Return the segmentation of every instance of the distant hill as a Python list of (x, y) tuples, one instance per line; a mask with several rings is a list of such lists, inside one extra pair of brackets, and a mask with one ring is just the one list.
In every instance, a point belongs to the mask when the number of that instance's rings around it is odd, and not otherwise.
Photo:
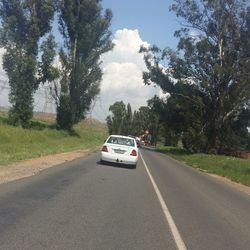
[[(56, 114), (54, 113), (36, 112), (34, 112), (33, 118), (36, 120), (52, 123), (54, 123), (56, 120)], [(81, 122), (80, 123), (79, 125), (83, 124), (84, 125), (90, 127), (90, 126), (99, 127), (106, 127), (106, 123), (105, 123), (93, 118), (87, 117), (86, 119)], [(0, 107), (0, 112), (6, 113), (10, 110), (9, 109), (8, 107)]]

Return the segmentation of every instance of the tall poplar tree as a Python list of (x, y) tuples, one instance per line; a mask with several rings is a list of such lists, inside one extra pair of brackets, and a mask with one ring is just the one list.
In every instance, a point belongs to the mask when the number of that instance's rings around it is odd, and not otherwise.
[(1, 23), (0, 32), (0, 46), (5, 48), (6, 52), (3, 57), (3, 67), (7, 74), (9, 79), (10, 91), (9, 96), (9, 100), (12, 105), (9, 114), (10, 122), (15, 125), (21, 124), (23, 127), (27, 127), (33, 114), (33, 94), (39, 84), (39, 80), (37, 79), (38, 65), (37, 59), (39, 48), (39, 41), (44, 35), (50, 31), (51, 27), (51, 23), (54, 13), (54, 7), (53, 0), (0, 0), (0, 19)]
[(103, 13), (100, 0), (64, 0), (59, 3), (60, 29), (64, 39), (64, 48), (61, 49), (60, 55), (62, 66), (61, 93), (57, 114), (57, 121), (60, 128), (67, 129), (71, 129), (73, 125), (85, 117), (86, 111), (88, 111), (93, 98), (99, 93), (99, 86), (102, 75), (100, 67), (100, 55), (112, 49), (112, 45), (110, 37), (111, 33), (109, 29), (112, 17), (112, 12), (108, 9)]

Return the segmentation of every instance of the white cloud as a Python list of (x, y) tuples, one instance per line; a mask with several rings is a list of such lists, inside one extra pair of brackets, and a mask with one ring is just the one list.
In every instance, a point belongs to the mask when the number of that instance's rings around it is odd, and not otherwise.
[(141, 76), (142, 76), (140, 68), (134, 63), (130, 62), (119, 63), (115, 62), (112, 62), (108, 64), (104, 70), (104, 75), (102, 83), (102, 91), (105, 92), (124, 90), (135, 90), (138, 88), (137, 87), (141, 86)]
[(8, 79), (4, 70), (3, 69), (3, 64), (2, 66), (3, 60), (3, 54), (5, 53), (5, 49), (4, 48), (0, 48), (0, 106), (10, 106), (8, 99), (9, 90), (8, 87), (9, 87), (8, 83)]
[(155, 94), (159, 94), (159, 89), (152, 86), (145, 86), (142, 77), (142, 72), (147, 70), (143, 59), (143, 55), (139, 53), (139, 50), (142, 45), (148, 48), (149, 44), (141, 39), (138, 30), (132, 30), (124, 29), (116, 31), (113, 41), (115, 45), (114, 49), (103, 55), (102, 58), (103, 78), (101, 84), (101, 91), (94, 108), (92, 115), (100, 120), (104, 120), (108, 114), (108, 110), (110, 105), (117, 101), (123, 101), (125, 104), (130, 103), (133, 110), (137, 109), (141, 106), (147, 105), (147, 100), (154, 96)]
[(131, 62), (137, 65), (140, 69), (145, 70), (145, 65), (144, 63), (142, 54), (138, 53), (141, 46), (149, 47), (148, 43), (141, 40), (138, 30), (132, 30), (124, 29), (122, 30), (118, 30), (115, 34), (115, 39), (114, 37), (113, 42), (115, 45), (114, 50), (110, 51), (102, 56), (103, 65), (104, 69), (108, 64), (113, 62), (122, 63)]

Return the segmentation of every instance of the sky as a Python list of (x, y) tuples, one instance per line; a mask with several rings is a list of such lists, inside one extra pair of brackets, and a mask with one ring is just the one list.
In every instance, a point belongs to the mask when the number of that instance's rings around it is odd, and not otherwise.
[[(89, 115), (94, 118), (104, 121), (109, 113), (109, 106), (115, 102), (122, 100), (125, 104), (130, 103), (134, 111), (141, 106), (147, 105), (147, 100), (151, 98), (155, 95), (161, 95), (161, 90), (153, 86), (145, 86), (142, 77), (142, 72), (147, 70), (142, 55), (138, 52), (141, 45), (156, 45), (161, 48), (169, 47), (175, 48), (178, 42), (174, 35), (174, 31), (179, 29), (179, 24), (175, 15), (169, 11), (169, 7), (172, 1), (168, 0), (102, 0), (103, 9), (110, 8), (113, 13), (113, 18), (111, 26), (112, 36), (112, 40), (115, 45), (114, 49), (101, 56), (103, 76), (100, 88), (100, 94), (93, 103)], [(43, 88), (41, 87), (35, 95), (35, 100), (34, 105), (36, 111), (55, 112), (55, 107), (49, 95), (47, 87)], [(2, 80), (7, 79), (4, 72), (0, 66), (0, 106), (11, 106), (8, 102), (8, 86), (3, 84)], [(0, 64), (2, 60), (1, 56), (4, 50), (0, 48)], [(56, 35), (61, 45), (60, 36)]]
[(179, 29), (180, 26), (174, 13), (169, 12), (169, 7), (172, 1), (164, 0), (138, 0), (134, 1), (130, 0), (125, 1), (113, 0), (103, 0), (102, 4), (104, 8), (110, 8), (113, 12), (113, 19), (111, 28), (113, 35), (113, 42), (115, 46), (113, 50), (102, 56), (103, 79), (101, 83), (101, 91), (99, 96), (94, 104), (93, 110), (91, 110), (91, 115), (100, 120), (104, 120), (109, 113), (108, 109), (114, 102), (122, 100), (125, 104), (130, 103), (133, 110), (137, 110), (141, 106), (147, 105), (147, 100), (151, 98), (155, 95), (161, 95), (160, 89), (153, 86), (145, 86), (142, 77), (142, 72), (147, 70), (142, 55), (138, 52), (141, 45), (156, 45), (161, 48), (170, 47), (175, 48), (178, 42), (174, 35), (174, 31)]

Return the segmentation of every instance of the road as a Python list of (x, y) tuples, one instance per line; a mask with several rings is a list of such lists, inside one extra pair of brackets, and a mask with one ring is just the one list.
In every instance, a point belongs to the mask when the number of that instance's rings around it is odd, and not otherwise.
[(99, 154), (95, 154), (46, 170), (35, 176), (0, 185), (0, 249), (103, 249), (195, 249), (199, 250), (206, 249), (220, 250), (227, 249), (250, 249), (250, 196), (234, 189), (214, 178), (177, 162), (159, 153), (148, 150), (141, 150), (141, 156), (136, 170), (112, 165), (99, 165)]

